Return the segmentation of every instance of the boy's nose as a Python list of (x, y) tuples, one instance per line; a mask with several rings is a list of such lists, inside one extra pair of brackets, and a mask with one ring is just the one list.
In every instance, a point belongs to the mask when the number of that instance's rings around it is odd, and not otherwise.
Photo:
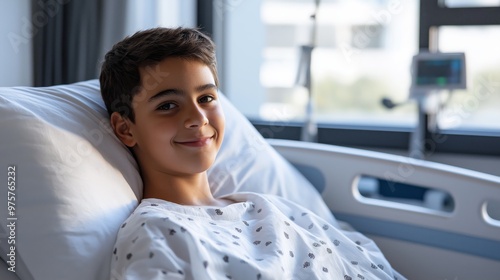
[(206, 116), (206, 114), (203, 109), (198, 106), (194, 106), (189, 110), (185, 123), (185, 127), (188, 128), (194, 128), (203, 126), (207, 124), (208, 124), (208, 119)]

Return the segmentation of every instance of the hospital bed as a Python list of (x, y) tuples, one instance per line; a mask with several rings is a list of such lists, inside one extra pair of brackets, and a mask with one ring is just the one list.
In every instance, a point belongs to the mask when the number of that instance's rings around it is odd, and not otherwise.
[[(451, 166), (382, 153), (330, 145), (277, 139), (264, 139), (225, 97), (221, 97), (226, 118), (226, 137), (215, 164), (209, 171), (209, 178), (214, 194), (221, 195), (236, 191), (256, 191), (282, 195), (301, 204), (330, 220), (332, 212), (342, 228), (361, 232), (374, 240), (396, 270), (410, 279), (498, 279), (500, 272), (500, 220), (488, 210), (488, 203), (500, 202), (500, 177)], [(79, 83), (43, 88), (20, 87), (0, 89), (0, 153), (0, 217), (1, 221), (0, 234), (0, 279), (107, 279), (114, 238), (120, 225), (133, 210), (142, 194), (142, 186), (135, 162), (129, 152), (110, 131), (105, 109), (100, 98), (98, 81), (92, 80)], [(378, 196), (376, 182), (387, 181), (395, 187), (399, 184), (421, 186), (437, 194), (419, 202), (394, 197), (386, 198)], [(444, 197), (453, 199), (453, 208), (444, 208)], [(16, 196), (14, 208), (8, 208), (8, 198)], [(8, 194), (11, 178), (15, 177), (15, 188)], [(10, 247), (9, 240), (15, 240), (15, 249)], [(16, 228), (6, 226), (13, 221)], [(9, 270), (15, 264), (15, 273)]]

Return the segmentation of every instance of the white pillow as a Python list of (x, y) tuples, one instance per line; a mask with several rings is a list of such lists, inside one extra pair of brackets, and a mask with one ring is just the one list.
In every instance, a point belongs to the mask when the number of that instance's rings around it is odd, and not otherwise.
[[(117, 228), (137, 204), (137, 198), (142, 195), (142, 184), (133, 158), (127, 150), (111, 132), (106, 111), (100, 98), (98, 81), (94, 80), (78, 84), (44, 88), (24, 87), (0, 89), (0, 180), (2, 188), (0, 195), (0, 218), (3, 232), (10, 234), (6, 226), (7, 212), (7, 194), (8, 168), (15, 165), (15, 214), (17, 218), (15, 231), (16, 251), (16, 271), (21, 279), (30, 279), (30, 274), (36, 279), (108, 279), (109, 260)], [(5, 258), (11, 246), (2, 240), (0, 257)], [(23, 262), (29, 271), (19, 270)]]
[[(142, 184), (135, 161), (126, 147), (122, 145), (111, 131), (106, 111), (100, 95), (98, 80), (93, 80), (74, 84), (42, 88), (26, 87), (0, 88), (0, 208), (0, 258), (9, 260), (10, 245), (6, 241), (14, 233), (16, 272), (21, 279), (109, 279), (109, 265), (116, 234), (120, 225), (133, 210), (142, 194)], [(241, 190), (277, 194), (298, 202), (328, 219), (332, 219), (331, 214), (314, 188), (307, 180), (271, 148), (244, 116), (240, 113), (221, 95), (221, 100), (226, 117), (226, 135), (215, 164), (209, 171), (209, 179), (215, 195), (222, 195)], [(7, 196), (15, 198), (15, 216), (8, 216)], [(15, 194), (7, 194), (8, 176), (15, 177)], [(15, 217), (15, 231), (11, 234), (6, 222), (8, 217)], [(10, 166), (15, 166), (15, 173), (7, 174)]]

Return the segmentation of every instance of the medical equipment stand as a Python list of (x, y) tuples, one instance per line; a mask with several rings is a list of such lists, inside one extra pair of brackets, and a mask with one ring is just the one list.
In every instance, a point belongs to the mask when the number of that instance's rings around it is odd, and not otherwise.
[(301, 130), (301, 140), (308, 142), (317, 142), (317, 125), (314, 119), (314, 107), (312, 93), (312, 76), (311, 72), (312, 54), (316, 40), (317, 14), (320, 2), (319, 0), (315, 0), (315, 10), (311, 17), (313, 22), (312, 26), (311, 43), (310, 45), (305, 45), (301, 46), (301, 51), (297, 76), (296, 83), (305, 87), (308, 92), (308, 99), (306, 107), (306, 115), (304, 123)]
[(410, 135), (409, 150), (409, 157), (417, 159), (424, 159), (425, 155), (425, 145), (426, 133), (428, 125), (428, 118), (429, 116), (424, 107), (425, 96), (420, 95), (416, 99), (418, 109), (418, 113), (417, 124), (414, 130)]
[(317, 142), (317, 126), (314, 120), (314, 107), (312, 95), (311, 80), (311, 58), (314, 47), (309, 45), (305, 45), (301, 47), (301, 55), (299, 63), (299, 69), (298, 76), (297, 80), (302, 80), (302, 85), (307, 89), (308, 93), (308, 98), (306, 108), (306, 114), (304, 123), (302, 127), (301, 134), (301, 140), (308, 142)]

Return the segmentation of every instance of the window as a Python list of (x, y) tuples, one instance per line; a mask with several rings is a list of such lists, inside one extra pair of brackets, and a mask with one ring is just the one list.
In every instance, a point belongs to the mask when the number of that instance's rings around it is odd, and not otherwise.
[[(416, 121), (416, 106), (412, 103), (389, 111), (380, 101), (386, 96), (398, 103), (407, 100), (410, 83), (410, 68), (411, 58), (417, 51), (418, 1), (363, 1), (341, 0), (337, 1), (321, 1), (318, 9), (315, 48), (312, 55), (312, 89), (316, 120), (325, 123), (344, 123), (370, 125), (394, 125), (413, 126)], [(281, 0), (264, 0), (259, 1), (242, 1), (225, 15), (226, 40), (224, 46), (229, 53), (224, 59), (222, 70), (224, 74), (225, 90), (237, 107), (249, 117), (271, 121), (301, 121), (305, 118), (308, 90), (296, 83), (301, 46), (310, 44), (313, 30), (311, 16), (315, 10), (314, 0), (285, 1)], [(243, 25), (250, 25), (252, 30), (246, 31)], [(256, 75), (256, 80), (249, 75)]]
[(468, 85), (467, 90), (457, 92), (452, 94), (448, 103), (438, 120), (440, 128), (459, 128), (471, 130), (489, 129), (493, 130), (500, 131), (500, 114), (498, 108), (500, 108), (500, 51), (500, 25), (498, 26), (444, 26), (439, 28), (439, 50), (445, 52), (465, 52), (467, 65)]
[[(408, 150), (408, 141), (417, 121), (416, 103), (407, 101), (409, 93), (411, 57), (419, 51), (438, 50), (445, 52), (465, 52), (467, 61), (468, 90), (454, 92), (448, 100), (443, 94), (444, 108), (437, 120), (426, 114), (425, 138), (431, 141), (436, 134), (432, 124), (439, 124), (438, 137), (447, 138), (443, 143), (434, 143), (432, 153), (453, 153), (495, 156), (500, 155), (500, 129), (498, 108), (500, 95), (498, 67), (498, 33), (500, 29), (500, 5), (492, 0), (409, 0), (321, 0), (317, 15), (316, 42), (312, 57), (312, 87), (315, 109), (315, 119), (319, 122), (318, 141), (323, 143), (380, 150)], [(219, 50), (218, 56), (222, 90), (265, 136), (298, 140), (305, 116), (308, 91), (296, 83), (301, 46), (311, 43), (312, 23), (310, 16), (315, 10), (315, 0), (212, 0), (213, 18), (201, 18), (215, 39)], [(381, 102), (384, 96), (401, 105), (391, 110), (384, 107)], [(198, 6), (206, 7), (206, 1), (198, 0)]]
[[(498, 110), (492, 109), (500, 107), (500, 99), (499, 95), (500, 87), (500, 54), (497, 50), (500, 46), (500, 16), (499, 1), (479, 0), (456, 0), (454, 1), (446, 1), (444, 5), (440, 5), (441, 1), (421, 1), (420, 6), (421, 13), (420, 22), (420, 48), (443, 51), (455, 51), (464, 52), (466, 56), (468, 82), (467, 91), (458, 91), (452, 95), (448, 103), (438, 118), (438, 124), (445, 129), (453, 129), (461, 133), (473, 133), (480, 135), (487, 132), (498, 136), (500, 125), (494, 120), (500, 117)], [(451, 5), (452, 2), (458, 5)]]

